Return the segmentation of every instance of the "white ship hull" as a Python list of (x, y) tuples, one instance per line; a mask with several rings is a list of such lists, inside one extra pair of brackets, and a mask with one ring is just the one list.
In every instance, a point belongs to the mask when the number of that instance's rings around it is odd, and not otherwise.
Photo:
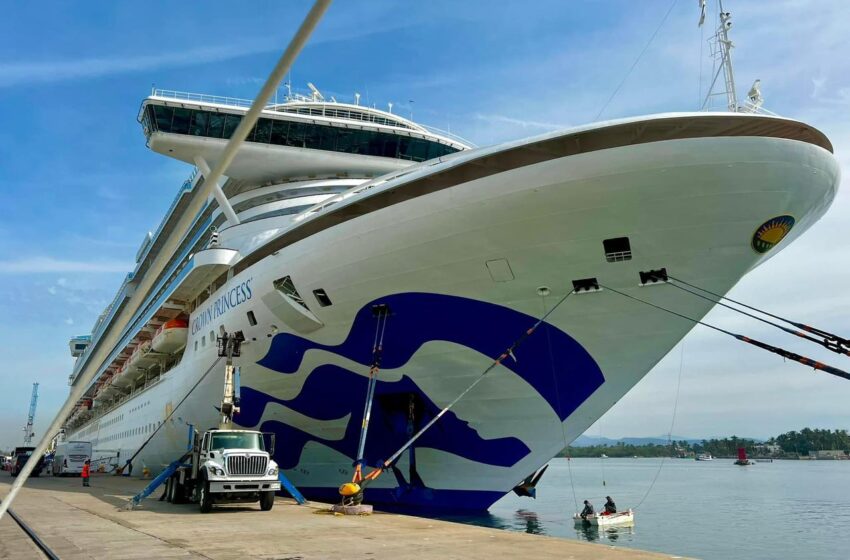
[[(544, 312), (571, 290), (575, 279), (596, 278), (603, 287), (601, 292), (571, 295), (515, 353), (447, 414), (366, 491), (369, 503), (484, 510), (582, 433), (629, 390), (692, 328), (694, 324), (604, 289), (606, 285), (699, 320), (712, 305), (667, 285), (639, 286), (639, 272), (663, 268), (675, 276), (723, 294), (771, 253), (759, 254), (751, 246), (755, 228), (776, 216), (792, 215), (796, 223), (782, 246), (804, 231), (828, 209), (838, 182), (838, 168), (830, 152), (811, 143), (777, 138), (740, 136), (659, 141), (555, 158), (480, 177), (338, 223), (284, 247), (240, 271), (191, 315), (189, 342), (181, 362), (151, 386), (70, 438), (95, 440), (95, 454), (130, 456), (217, 359), (210, 333), (243, 331), (247, 339), (241, 356), (242, 406), (239, 424), (277, 433), (276, 461), (307, 498), (337, 500), (336, 487), (351, 478), (376, 327), (371, 306), (386, 303), (390, 309), (366, 454), (367, 464), (378, 465), (467, 386)], [(189, 423), (203, 429), (217, 423), (223, 365), (220, 361), (134, 463), (134, 475), (143, 464), (155, 472), (185, 450)], [(274, 308), (281, 300), (272, 282), (289, 275), (319, 322), (292, 318), (292, 309)], [(629, 236), (632, 260), (607, 262), (601, 240)], [(320, 308), (312, 290), (324, 289), (333, 305)], [(537, 292), (544, 285), (552, 291), (544, 300)], [(246, 312), (252, 311), (258, 324), (250, 325)]]

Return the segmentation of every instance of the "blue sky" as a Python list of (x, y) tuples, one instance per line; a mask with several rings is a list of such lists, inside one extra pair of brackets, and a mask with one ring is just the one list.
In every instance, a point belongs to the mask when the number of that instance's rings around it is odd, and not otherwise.
[[(119, 286), (146, 231), (154, 230), (190, 167), (147, 151), (136, 117), (140, 102), (154, 84), (162, 88), (250, 98), (255, 94), (309, 6), (306, 2), (245, 2), (235, 9), (232, 2), (148, 2), (144, 5), (110, 2), (16, 4), (7, 11), (0, 47), (0, 189), (4, 205), (0, 227), (0, 334), (8, 353), (0, 378), (5, 404), (0, 410), (0, 448), (19, 442), (33, 380), (42, 383), (37, 428), (44, 428), (66, 395), (72, 362), (66, 344), (70, 336), (87, 332)], [(358, 90), (369, 103), (394, 103), (394, 111), (454, 132), (485, 145), (590, 122), (595, 119), (669, 9), (671, 1), (380, 2), (336, 0), (292, 71), (293, 86), (303, 88), (310, 80), (327, 93), (346, 98)], [(693, 436), (729, 434), (764, 436), (805, 426), (850, 427), (850, 383), (810, 371), (699, 329), (687, 338), (683, 355), (678, 348), (590, 431), (591, 435), (658, 435), (669, 429), (681, 356), (684, 363), (675, 433)], [(850, 44), (846, 36), (850, 15), (843, 0), (758, 2), (726, 0), (733, 14), (736, 70), (741, 94), (759, 77), (769, 109), (816, 125), (832, 138), (846, 175), (850, 151)], [(746, 278), (733, 293), (755, 304), (849, 335), (850, 195), (845, 187), (827, 217), (794, 245)], [(712, 29), (698, 30), (696, 1), (680, 0), (601, 118), (695, 109), (710, 70), (704, 42)], [(758, 326), (716, 311), (710, 319), (850, 368), (850, 362), (784, 340)]]

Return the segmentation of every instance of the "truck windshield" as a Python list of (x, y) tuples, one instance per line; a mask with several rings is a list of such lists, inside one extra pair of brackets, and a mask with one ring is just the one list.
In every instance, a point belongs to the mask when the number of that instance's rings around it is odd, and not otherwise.
[(228, 449), (243, 449), (264, 450), (261, 434), (246, 432), (218, 432), (213, 434), (210, 448), (211, 450)]

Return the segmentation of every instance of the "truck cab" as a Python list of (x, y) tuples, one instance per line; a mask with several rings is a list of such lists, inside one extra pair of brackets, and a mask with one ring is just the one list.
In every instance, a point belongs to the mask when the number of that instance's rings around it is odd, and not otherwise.
[(278, 478), (278, 466), (271, 458), (274, 445), (274, 435), (250, 430), (224, 429), (212, 429), (195, 438), (192, 454), (191, 466), (177, 471), (168, 484), (166, 491), (169, 501), (176, 502), (188, 499), (199, 503), (201, 513), (208, 513), (215, 503), (239, 503), (259, 501), (262, 510), (267, 511), (273, 508), (275, 494), (282, 487)]

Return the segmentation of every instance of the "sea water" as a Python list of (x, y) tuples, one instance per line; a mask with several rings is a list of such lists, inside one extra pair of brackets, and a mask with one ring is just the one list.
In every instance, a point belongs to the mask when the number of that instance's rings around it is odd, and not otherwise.
[[(511, 530), (594, 542), (609, 546), (629, 547), (707, 559), (745, 558), (750, 559), (829, 559), (850, 557), (850, 461), (810, 461), (780, 460), (737, 467), (730, 458), (698, 463), (692, 459), (560, 459), (554, 459), (538, 485), (536, 499), (518, 497), (512, 493), (493, 505), (487, 514), (471, 516), (447, 516), (443, 519)], [(587, 498), (599, 512), (608, 494), (621, 510), (635, 508), (635, 525), (629, 528), (595, 529), (576, 527), (572, 518)]]

